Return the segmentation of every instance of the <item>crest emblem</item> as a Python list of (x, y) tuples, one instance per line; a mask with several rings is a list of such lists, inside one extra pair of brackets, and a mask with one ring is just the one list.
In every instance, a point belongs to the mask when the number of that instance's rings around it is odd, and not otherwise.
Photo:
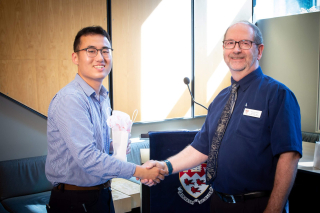
[[(182, 187), (178, 187), (178, 193), (182, 199), (183, 199), (187, 202), (193, 205), (196, 201), (200, 204), (204, 202), (210, 197), (213, 192), (213, 190), (211, 186), (207, 185), (206, 184), (205, 176), (207, 163), (204, 163), (196, 167), (179, 173), (179, 177)], [(193, 201), (186, 197), (185, 192), (191, 196), (196, 199)], [(205, 195), (205, 197), (200, 200), (197, 199), (201, 196), (201, 195)]]

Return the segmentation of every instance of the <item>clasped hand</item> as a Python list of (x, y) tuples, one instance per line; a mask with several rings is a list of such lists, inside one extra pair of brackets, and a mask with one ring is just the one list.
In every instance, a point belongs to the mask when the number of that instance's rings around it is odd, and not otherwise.
[[(159, 170), (159, 174), (155, 179), (149, 178), (147, 178), (141, 179), (141, 183), (142, 183), (150, 187), (159, 183), (160, 183), (161, 180), (164, 180), (164, 176), (167, 176), (168, 174), (168, 170), (166, 164), (163, 162), (151, 160), (148, 161), (141, 166), (145, 168), (146, 168), (148, 172), (152, 172), (152, 170), (157, 169)], [(137, 179), (138, 181), (138, 178)]]

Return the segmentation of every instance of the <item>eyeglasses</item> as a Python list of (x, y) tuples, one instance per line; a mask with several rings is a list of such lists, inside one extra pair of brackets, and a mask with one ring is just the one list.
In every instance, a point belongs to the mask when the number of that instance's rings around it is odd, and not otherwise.
[(92, 47), (88, 48), (85, 48), (80, 50), (74, 51), (77, 52), (85, 50), (88, 57), (92, 57), (92, 58), (97, 56), (98, 52), (99, 51), (100, 51), (103, 57), (109, 57), (110, 50), (113, 51), (113, 49), (108, 47), (105, 47), (101, 49), (97, 49)]
[(253, 43), (257, 45), (259, 45), (254, 42), (249, 40), (242, 40), (237, 42), (233, 40), (224, 40), (223, 43), (223, 47), (226, 49), (231, 49), (235, 48), (235, 47), (237, 43), (239, 44), (239, 48), (245, 50), (247, 50), (251, 48)]

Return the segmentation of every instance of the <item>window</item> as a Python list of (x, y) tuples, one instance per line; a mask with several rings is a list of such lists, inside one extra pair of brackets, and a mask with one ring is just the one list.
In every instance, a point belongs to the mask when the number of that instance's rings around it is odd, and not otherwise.
[(114, 63), (113, 68), (113, 85), (114, 109), (126, 112), (131, 115), (136, 108), (139, 112), (136, 121), (148, 122), (174, 118), (191, 117), (191, 102), (187, 87), (183, 82), (184, 77), (191, 77), (191, 5), (191, 1), (179, 0), (147, 0), (143, 1), (139, 0), (132, 0), (130, 1), (112, 1), (112, 20), (113, 56)]
[(175, 118), (191, 118), (194, 110), (194, 116), (204, 116), (208, 111), (197, 105), (192, 108), (191, 100), (187, 86), (183, 82), (184, 77), (189, 77), (192, 81), (189, 86), (193, 86), (195, 101), (207, 107), (221, 90), (230, 85), (230, 72), (223, 59), (222, 41), (225, 30), (233, 23), (240, 20), (252, 21), (252, 0), (227, 0), (223, 1), (201, 0), (132, 0), (128, 1), (112, 1), (112, 20), (113, 56), (114, 61), (113, 70), (113, 91), (114, 109), (126, 112), (130, 115), (136, 109), (140, 110), (136, 121), (149, 122)]
[(254, 14), (253, 18), (254, 24), (257, 20), (275, 17), (285, 16), (304, 13), (313, 12), (319, 11), (320, 7), (320, 1), (316, 0), (254, 0), (253, 7)]

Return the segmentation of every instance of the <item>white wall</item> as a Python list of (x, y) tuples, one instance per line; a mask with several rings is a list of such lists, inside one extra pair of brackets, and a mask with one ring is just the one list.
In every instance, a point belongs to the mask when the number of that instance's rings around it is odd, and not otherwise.
[(47, 153), (46, 130), (46, 120), (40, 116), (17, 104), (1, 95), (0, 96), (0, 161), (5, 160), (38, 156), (44, 155)]

